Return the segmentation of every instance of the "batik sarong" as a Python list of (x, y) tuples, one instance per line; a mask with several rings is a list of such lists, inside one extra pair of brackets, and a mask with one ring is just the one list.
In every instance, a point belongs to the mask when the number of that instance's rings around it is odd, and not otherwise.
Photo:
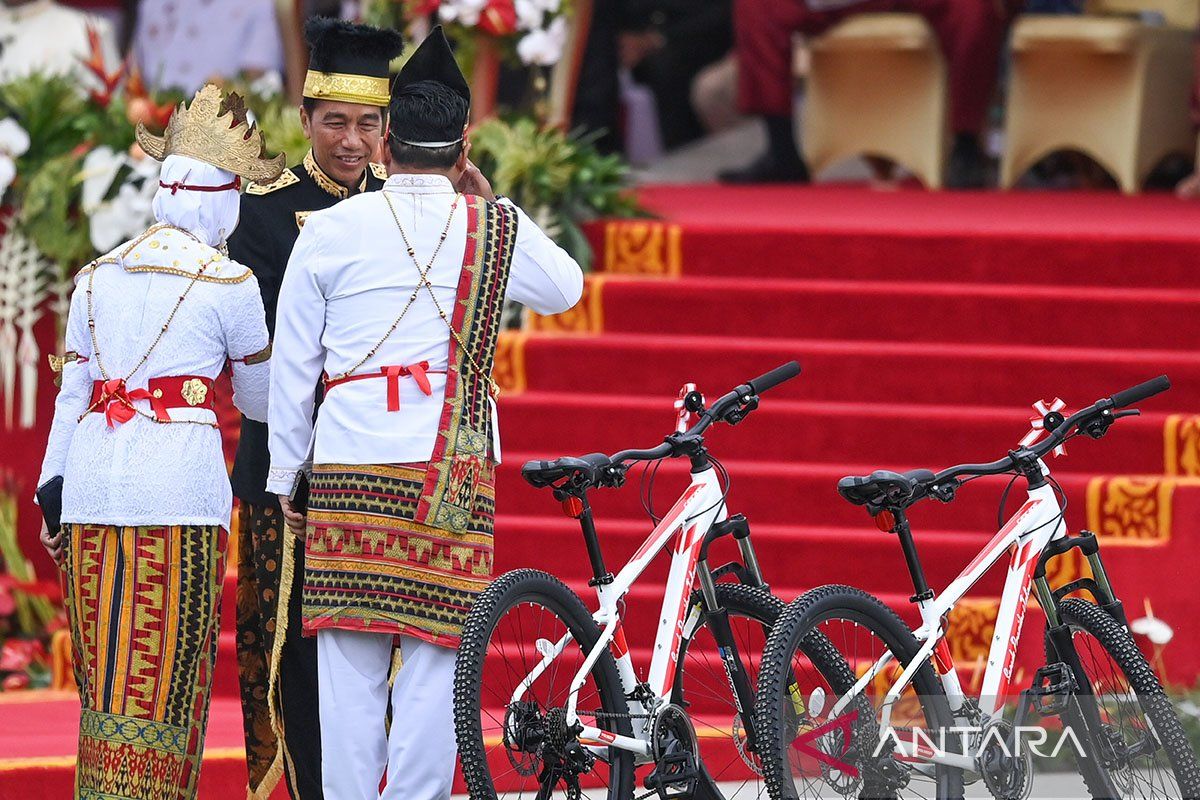
[[(243, 503), (238, 514), (237, 653), (249, 782), (249, 798), (269, 798), (282, 776), (286, 779), (290, 795), (297, 800), (322, 797), (316, 642), (301, 635), (299, 578), (302, 573), (303, 546), (286, 527), (278, 504), (263, 505)], [(282, 584), (285, 576), (289, 582), (286, 591)]]
[(456, 647), (470, 605), (491, 580), (493, 555), (494, 482), (491, 464), (485, 464), (479, 485), (481, 498), (465, 532), (455, 533), (414, 522), (428, 467), (424, 463), (399, 465), (315, 465), (311, 477), (303, 595), (304, 630), (307, 634), (327, 627), (409, 635), (443, 646)]
[(68, 608), (82, 706), (75, 797), (87, 800), (188, 800), (196, 796), (218, 639), (221, 588), (225, 572), (226, 530), (215, 526), (150, 526), (134, 527), (72, 524), (64, 525)]

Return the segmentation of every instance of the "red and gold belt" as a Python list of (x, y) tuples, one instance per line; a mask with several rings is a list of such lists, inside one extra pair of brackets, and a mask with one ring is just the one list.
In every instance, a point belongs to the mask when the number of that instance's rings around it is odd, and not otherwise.
[(149, 401), (154, 417), (160, 422), (172, 422), (168, 409), (177, 408), (202, 408), (215, 411), (214, 379), (198, 376), (169, 376), (149, 379), (147, 389), (128, 389), (123, 380), (94, 381), (89, 411), (96, 410), (103, 404), (105, 417), (110, 428), (128, 421), (137, 413), (132, 403), (141, 400)]

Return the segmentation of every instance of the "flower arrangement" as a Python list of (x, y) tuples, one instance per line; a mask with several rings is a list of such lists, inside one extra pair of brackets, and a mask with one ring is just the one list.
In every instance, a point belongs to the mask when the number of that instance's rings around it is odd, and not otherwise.
[(12, 491), (0, 491), (0, 692), (31, 688), (43, 688), (51, 684), (52, 672), (48, 645), (54, 633), (66, 627), (65, 611), (52, 601), (58, 594), (58, 587), (52, 582), (36, 582), (31, 564), (23, 555), (17, 542), (16, 503)]
[(569, 0), (405, 0), (406, 14), (411, 18), (434, 15), (453, 32), (472, 33), (477, 31), (511, 45), (521, 62), (530, 66), (550, 67), (561, 59), (568, 37)]
[(592, 256), (590, 246), (581, 229), (581, 224), (595, 218), (640, 216), (644, 213), (628, 190), (628, 167), (620, 156), (599, 154), (591, 137), (568, 134), (556, 128), (546, 128), (527, 116), (508, 120), (493, 117), (471, 130), (471, 158), (489, 178), (496, 192), (507, 196), (527, 211), (537, 223), (586, 269), (590, 267)]
[(147, 226), (151, 216), (149, 199), (157, 187), (158, 165), (134, 147), (132, 122), (162, 125), (172, 112), (175, 102), (155, 103), (137, 74), (123, 65), (112, 71), (104, 62), (99, 36), (91, 30), (91, 55), (81, 64), (97, 87), (85, 93), (73, 78), (35, 74), (0, 85), (0, 207), (4, 208), (0, 246), (0, 393), (4, 401), (4, 425), (11, 428), (16, 398), (20, 398), (19, 426), (33, 427), (41, 356), (33, 333), (35, 325), (48, 309), (62, 323), (68, 310), (73, 270)]

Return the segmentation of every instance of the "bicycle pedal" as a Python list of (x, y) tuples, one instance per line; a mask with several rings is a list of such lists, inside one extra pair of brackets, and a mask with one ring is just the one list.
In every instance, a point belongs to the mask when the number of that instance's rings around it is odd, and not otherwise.
[(694, 756), (687, 752), (678, 752), (662, 756), (651, 773), (643, 780), (646, 789), (656, 792), (661, 800), (673, 800), (677, 798), (689, 798), (693, 796), (699, 775)]
[(1078, 691), (1073, 673), (1068, 665), (1062, 661), (1039, 668), (1035, 674), (1032, 686), (1027, 691), (1033, 699), (1033, 705), (1040, 715), (1044, 717), (1059, 715), (1066, 709), (1072, 695)]

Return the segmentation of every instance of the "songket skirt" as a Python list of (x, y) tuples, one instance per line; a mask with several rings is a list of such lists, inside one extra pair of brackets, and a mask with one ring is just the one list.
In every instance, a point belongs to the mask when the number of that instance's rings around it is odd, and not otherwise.
[(441, 646), (456, 647), (472, 601), (491, 581), (493, 560), (494, 483), (491, 466), (480, 483), (480, 501), (465, 533), (458, 534), (414, 522), (427, 472), (425, 464), (362, 465), (314, 464), (310, 487), (302, 606), (305, 632), (310, 634), (327, 627), (413, 636)]
[(82, 705), (75, 796), (84, 800), (189, 800), (196, 795), (218, 640), (219, 612), (228, 533), (219, 526), (151, 526), (129, 527), (68, 523), (64, 528), (68, 612), (74, 648), (74, 666)]

